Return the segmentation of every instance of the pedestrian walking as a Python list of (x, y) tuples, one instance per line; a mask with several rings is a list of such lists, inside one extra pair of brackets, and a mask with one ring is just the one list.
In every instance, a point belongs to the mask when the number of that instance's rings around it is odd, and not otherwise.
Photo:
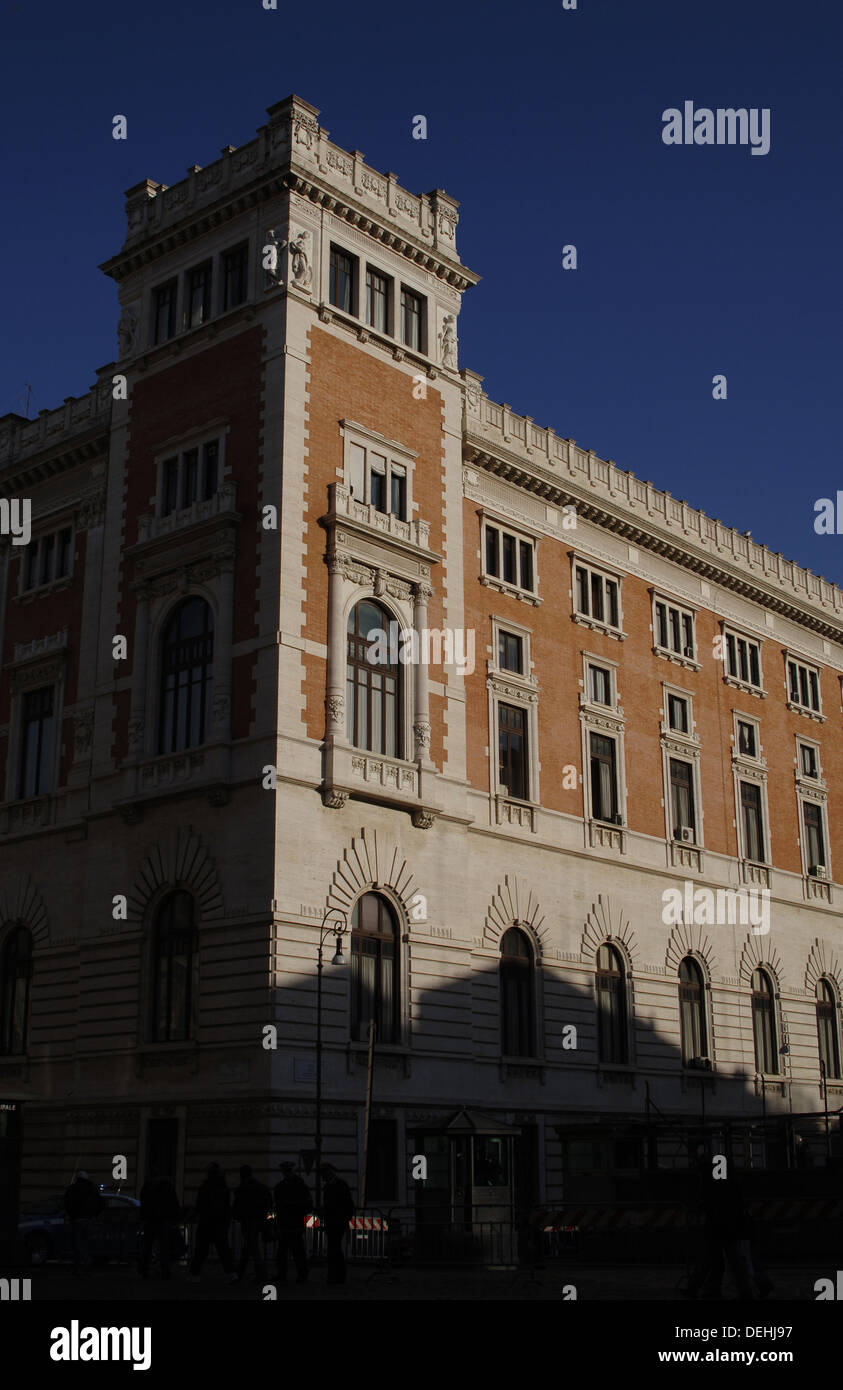
[(65, 1193), (64, 1202), (65, 1215), (69, 1223), (72, 1254), (75, 1274), (86, 1273), (91, 1266), (90, 1245), (92, 1223), (104, 1206), (100, 1193), (86, 1171), (80, 1170)]
[(198, 1192), (195, 1211), (198, 1218), (194, 1254), (188, 1278), (193, 1282), (198, 1281), (202, 1267), (212, 1244), (216, 1250), (224, 1271), (229, 1277), (229, 1282), (236, 1282), (238, 1276), (234, 1273), (231, 1253), (228, 1240), (228, 1229), (231, 1217), (231, 1195), (219, 1164), (213, 1163), (208, 1166), (205, 1179)]
[(327, 1284), (346, 1283), (346, 1266), (343, 1245), (354, 1210), (354, 1204), (349, 1187), (332, 1164), (326, 1163), (319, 1168), (324, 1182), (323, 1198), (324, 1216), (327, 1245)]
[(153, 1249), (157, 1243), (161, 1276), (166, 1281), (170, 1276), (172, 1234), (171, 1227), (177, 1223), (181, 1216), (181, 1209), (173, 1183), (166, 1175), (160, 1175), (153, 1169), (140, 1194), (143, 1235), (140, 1254), (139, 1269), (141, 1278), (147, 1278)]
[(234, 1194), (233, 1215), (241, 1226), (241, 1253), (237, 1273), (242, 1279), (250, 1259), (254, 1261), (256, 1278), (262, 1283), (267, 1277), (263, 1245), (267, 1217), (271, 1209), (272, 1201), (269, 1189), (254, 1176), (252, 1168), (248, 1165), (243, 1165), (240, 1170), (240, 1183)]
[(706, 1169), (703, 1174), (700, 1197), (700, 1203), (704, 1216), (703, 1238), (704, 1246), (701, 1256), (688, 1281), (686, 1296), (693, 1299), (702, 1291), (704, 1296), (720, 1298), (724, 1268), (728, 1267), (740, 1300), (749, 1300), (753, 1298), (750, 1273), (745, 1256), (744, 1247), (748, 1230), (748, 1218), (740, 1186), (734, 1179), (726, 1178), (717, 1179)]
[(286, 1281), (287, 1254), (291, 1254), (296, 1270), (298, 1283), (305, 1283), (309, 1277), (304, 1245), (304, 1223), (313, 1206), (310, 1190), (290, 1161), (279, 1164), (283, 1176), (274, 1189), (277, 1241), (277, 1278), (280, 1283)]

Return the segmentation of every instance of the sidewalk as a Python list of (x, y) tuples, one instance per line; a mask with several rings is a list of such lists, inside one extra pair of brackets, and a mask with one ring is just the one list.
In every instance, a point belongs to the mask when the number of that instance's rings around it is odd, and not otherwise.
[[(325, 1266), (313, 1266), (308, 1284), (298, 1286), (292, 1278), (275, 1286), (278, 1301), (371, 1300), (414, 1301), (562, 1301), (566, 1285), (575, 1285), (578, 1300), (591, 1302), (639, 1300), (688, 1304), (676, 1290), (685, 1270), (681, 1266), (659, 1267), (578, 1266), (573, 1262), (565, 1268), (559, 1262), (536, 1270), (496, 1270), (450, 1266), (439, 1268), (409, 1266), (385, 1269), (361, 1263), (349, 1266), (347, 1285), (327, 1286)], [(178, 1265), (167, 1283), (154, 1274), (142, 1281), (134, 1268), (114, 1265), (97, 1267), (87, 1276), (76, 1278), (68, 1266), (50, 1264), (35, 1270), (0, 1269), (0, 1276), (31, 1279), (32, 1301), (206, 1301), (263, 1302), (263, 1286), (251, 1277), (230, 1286), (221, 1270), (211, 1267), (198, 1284), (186, 1282), (184, 1268)], [(814, 1301), (814, 1282), (830, 1272), (813, 1264), (809, 1267), (769, 1268), (775, 1286), (771, 1297), (758, 1307), (789, 1300)], [(733, 1291), (727, 1287), (724, 1304), (733, 1300)], [(274, 1284), (271, 1272), (266, 1284)], [(723, 1306), (712, 1301), (706, 1306)]]

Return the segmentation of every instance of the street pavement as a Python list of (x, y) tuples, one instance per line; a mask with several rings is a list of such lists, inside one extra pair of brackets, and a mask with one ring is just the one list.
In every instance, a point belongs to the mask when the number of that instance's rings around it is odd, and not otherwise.
[[(271, 1266), (266, 1284), (274, 1284), (278, 1301), (370, 1300), (477, 1301), (560, 1301), (571, 1296), (569, 1286), (574, 1285), (578, 1301), (674, 1301), (688, 1307), (679, 1290), (685, 1271), (682, 1266), (602, 1266), (557, 1261), (537, 1270), (410, 1266), (386, 1267), (362, 1263), (350, 1264), (346, 1285), (327, 1285), (325, 1266), (314, 1265), (307, 1283), (299, 1286), (294, 1279), (275, 1285)], [(185, 1267), (175, 1266), (168, 1282), (153, 1273), (143, 1281), (134, 1268), (119, 1265), (97, 1266), (87, 1275), (76, 1277), (68, 1266), (50, 1263), (35, 1270), (0, 1268), (0, 1277), (31, 1278), (31, 1301), (142, 1301), (191, 1302), (212, 1300), (264, 1302), (263, 1283), (250, 1276), (230, 1285), (220, 1268), (208, 1266), (199, 1283), (187, 1282)], [(783, 1301), (814, 1301), (814, 1281), (831, 1273), (819, 1261), (800, 1267), (768, 1267), (775, 1288), (764, 1306)], [(734, 1292), (726, 1285), (723, 1302), (734, 1299)], [(699, 1300), (718, 1307), (712, 1300)]]

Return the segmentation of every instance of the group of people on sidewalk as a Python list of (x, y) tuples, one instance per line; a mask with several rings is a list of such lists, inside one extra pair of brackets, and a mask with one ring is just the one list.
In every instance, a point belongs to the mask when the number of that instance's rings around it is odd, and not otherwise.
[[(212, 1246), (215, 1250), (230, 1283), (243, 1278), (251, 1261), (259, 1282), (267, 1278), (263, 1236), (274, 1204), (275, 1219), (277, 1278), (282, 1283), (287, 1277), (287, 1255), (292, 1255), (298, 1282), (305, 1282), (309, 1276), (304, 1245), (305, 1219), (315, 1209), (310, 1190), (291, 1161), (280, 1164), (282, 1175), (273, 1192), (256, 1178), (250, 1165), (240, 1167), (240, 1184), (231, 1192), (219, 1163), (209, 1164), (195, 1203), (196, 1232), (188, 1279), (197, 1281)], [(354, 1207), (348, 1186), (331, 1164), (321, 1166), (323, 1185), (323, 1216), (327, 1241), (328, 1283), (345, 1283), (346, 1273), (343, 1242)], [(169, 1277), (169, 1261), (165, 1263), (159, 1252), (167, 1249), (167, 1233), (174, 1219), (169, 1213), (177, 1199), (172, 1183), (168, 1179), (152, 1178), (141, 1191), (141, 1213), (144, 1229), (140, 1268), (141, 1276), (147, 1276), (151, 1252), (157, 1240), (162, 1277)], [(229, 1244), (229, 1228), (233, 1219), (241, 1227), (241, 1252), (236, 1269)]]
[[(256, 1178), (250, 1165), (240, 1167), (240, 1183), (232, 1192), (219, 1163), (210, 1163), (197, 1195), (192, 1217), (196, 1222), (194, 1248), (188, 1278), (197, 1282), (212, 1245), (230, 1282), (241, 1279), (252, 1261), (258, 1282), (266, 1280), (265, 1236), (274, 1207), (277, 1281), (286, 1281), (288, 1254), (292, 1258), (299, 1284), (309, 1279), (304, 1240), (306, 1218), (315, 1210), (311, 1192), (291, 1161), (279, 1164), (282, 1175), (273, 1192)], [(184, 1214), (171, 1178), (152, 1171), (140, 1194), (142, 1232), (139, 1261), (140, 1276), (146, 1279), (155, 1250), (162, 1279), (169, 1279), (172, 1261), (184, 1255), (184, 1244), (177, 1226)], [(343, 1242), (355, 1209), (350, 1189), (333, 1165), (324, 1162), (319, 1169), (323, 1185), (321, 1219), (327, 1238), (327, 1283), (336, 1285), (347, 1280)], [(65, 1195), (65, 1212), (70, 1224), (75, 1272), (85, 1272), (90, 1265), (89, 1244), (90, 1225), (104, 1205), (100, 1193), (85, 1171), (78, 1173)], [(229, 1242), (230, 1222), (238, 1221), (241, 1231), (240, 1256), (236, 1268)]]

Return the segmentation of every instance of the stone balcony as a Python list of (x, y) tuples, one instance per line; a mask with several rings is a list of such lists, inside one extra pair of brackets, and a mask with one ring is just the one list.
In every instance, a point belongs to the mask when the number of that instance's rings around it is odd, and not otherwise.
[(373, 504), (359, 501), (353, 497), (349, 489), (338, 483), (331, 486), (331, 514), (338, 519), (344, 518), (351, 522), (356, 522), (383, 536), (387, 536), (424, 550), (429, 550), (430, 523), (419, 519), (407, 522), (393, 515), (378, 511)]
[(164, 517), (156, 517), (150, 514), (143, 514), (138, 519), (138, 545), (163, 538), (224, 515), (236, 512), (236, 484), (232, 481), (222, 482), (213, 497), (206, 500), (196, 501), (189, 507), (176, 510)]

